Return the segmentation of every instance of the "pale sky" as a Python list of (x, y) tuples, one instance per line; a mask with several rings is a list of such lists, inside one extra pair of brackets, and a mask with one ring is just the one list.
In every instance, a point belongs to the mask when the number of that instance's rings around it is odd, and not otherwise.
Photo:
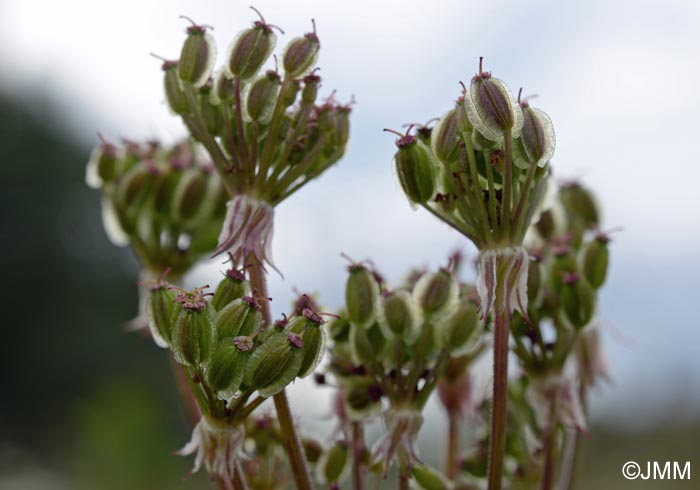
[[(615, 236), (610, 283), (603, 291), (602, 316), (620, 332), (606, 337), (617, 381), (601, 395), (599, 404), (611, 414), (637, 413), (643, 421), (670, 400), (679, 372), (699, 386), (700, 366), (698, 324), (692, 302), (697, 300), (700, 239), (700, 166), (695, 153), (700, 107), (700, 1), (521, 1), (260, 1), (254, 3), (270, 23), (280, 25), (287, 33), (278, 40), (278, 53), (287, 40), (309, 30), (314, 16), (322, 46), (320, 63), (324, 94), (336, 88), (341, 101), (356, 95), (350, 150), (338, 166), (278, 208), (274, 256), (287, 280), (271, 279), (277, 312), (283, 310), (293, 287), (324, 292), (321, 299), (332, 307), (342, 302), (343, 252), (357, 258), (372, 257), (389, 278), (396, 280), (413, 265), (441, 263), (447, 252), (465, 241), (425, 213), (411, 210), (394, 180), (392, 169), (393, 139), (380, 130), (441, 115), (459, 93), (458, 80), (468, 80), (477, 69), (478, 56), (485, 56), (486, 67), (513, 89), (539, 94), (533, 104), (550, 113), (558, 137), (553, 165), (558, 178), (581, 178), (599, 193), (607, 226), (625, 228)], [(174, 139), (184, 134), (182, 125), (163, 105), (160, 63), (149, 56), (150, 51), (166, 57), (178, 56), (187, 23), (177, 16), (186, 14), (200, 23), (213, 25), (221, 60), (234, 36), (256, 18), (247, 1), (124, 1), (116, 2), (3, 0), (0, 5), (0, 88), (24, 98), (33, 89), (45, 90), (62, 111), (67, 130), (92, 145), (97, 131), (113, 137)], [(658, 386), (669, 382), (668, 399), (658, 396)], [(214, 265), (199, 271), (193, 282), (219, 268)]]

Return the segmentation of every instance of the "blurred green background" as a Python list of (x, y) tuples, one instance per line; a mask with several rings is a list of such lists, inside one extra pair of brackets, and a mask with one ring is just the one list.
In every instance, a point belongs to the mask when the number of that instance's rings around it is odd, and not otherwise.
[(171, 455), (189, 436), (165, 354), (137, 334), (124, 334), (120, 325), (136, 313), (136, 264), (127, 249), (113, 247), (103, 234), (96, 194), (85, 187), (83, 180), (84, 163), (89, 151), (57, 131), (61, 121), (48, 104), (35, 101), (29, 107), (0, 99), (0, 205), (3, 215), (4, 238), (0, 245), (2, 296), (5, 300), (0, 357), (0, 488), (112, 489), (189, 487), (181, 481), (191, 462)]

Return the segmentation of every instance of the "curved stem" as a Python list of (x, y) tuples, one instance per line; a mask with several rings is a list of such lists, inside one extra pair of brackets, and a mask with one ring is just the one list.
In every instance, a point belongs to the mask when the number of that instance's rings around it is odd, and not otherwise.
[(220, 490), (235, 490), (232, 485), (232, 482), (219, 476), (212, 476), (212, 481), (214, 481)]
[(233, 482), (235, 490), (248, 490), (248, 486), (246, 482), (245, 477), (238, 461), (236, 461), (235, 464), (234, 474), (234, 478)]
[[(556, 452), (556, 426), (554, 422), (550, 422), (550, 425), (547, 429), (544, 440), (543, 448), (545, 455), (545, 460), (543, 472), (541, 490), (552, 490), (554, 484)], [(553, 416), (553, 401), (550, 401), (550, 417)]]
[(352, 423), (352, 474), (353, 490), (363, 490), (363, 485), (362, 458), (362, 454), (364, 447), (364, 437), (362, 423), (357, 421)]
[(403, 471), (401, 471), (399, 475), (399, 487), (398, 485), (399, 490), (409, 490), (409, 478), (407, 474)]
[(489, 459), (488, 480), (488, 490), (500, 490), (502, 486), (502, 481), (506, 440), (507, 410), (507, 382), (509, 326), (509, 314), (497, 306), (494, 331), (494, 370), (493, 393)]
[(200, 410), (194, 395), (190, 387), (190, 381), (184, 368), (175, 359), (172, 351), (168, 351), (168, 356), (179, 394), (184, 405), (187, 418), (193, 428), (198, 423), (201, 416)]
[(285, 447), (292, 469), (294, 478), (296, 485), (299, 490), (311, 490), (313, 486), (303, 449), (295, 428), (285, 389), (281, 391), (273, 397), (281, 432), (284, 438)]
[[(299, 490), (307, 490), (314, 489), (302, 446), (296, 431), (285, 389), (273, 397), (279, 424), (296, 485)], [(247, 263), (249, 267), (251, 287), (259, 296), (267, 297), (267, 284), (265, 272), (263, 266), (252, 252), (248, 257)], [(266, 327), (271, 324), (271, 315), (268, 301), (262, 301), (262, 308), (263, 321)]]

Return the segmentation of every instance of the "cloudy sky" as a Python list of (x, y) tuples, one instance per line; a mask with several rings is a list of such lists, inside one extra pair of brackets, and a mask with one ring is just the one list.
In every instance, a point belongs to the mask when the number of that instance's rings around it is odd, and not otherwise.
[[(700, 234), (700, 165), (695, 148), (699, 130), (700, 90), (700, 3), (691, 1), (584, 1), (579, 2), (433, 1), (260, 1), (254, 2), (268, 20), (287, 31), (278, 44), (310, 29), (310, 17), (315, 18), (322, 44), (320, 63), (325, 93), (335, 89), (340, 100), (356, 97), (350, 150), (341, 164), (279, 208), (274, 256), (286, 279), (273, 278), (272, 291), (278, 312), (283, 310), (293, 288), (322, 291), (322, 300), (332, 307), (340, 304), (344, 272), (340, 251), (357, 258), (372, 257), (390, 279), (398, 279), (411, 265), (438, 264), (454, 246), (475, 253), (461, 238), (423, 212), (412, 211), (399, 191), (390, 166), (394, 140), (380, 130), (441, 115), (459, 93), (458, 82), (474, 75), (480, 55), (485, 57), (486, 67), (516, 90), (539, 94), (534, 104), (551, 114), (557, 133), (556, 176), (563, 179), (580, 178), (599, 193), (607, 226), (625, 228), (614, 238), (611, 276), (601, 299), (607, 346), (616, 381), (595, 400), (602, 416), (647, 423), (672, 405), (698, 413), (698, 387), (700, 383), (700, 337), (693, 303), (698, 293)], [(21, 96), (35, 88), (46, 92), (61, 114), (62, 127), (84, 142), (94, 144), (97, 131), (113, 137), (174, 139), (185, 134), (182, 125), (164, 108), (159, 64), (148, 53), (177, 57), (187, 24), (178, 15), (188, 15), (200, 23), (214, 25), (220, 60), (237, 32), (256, 18), (247, 1), (178, 1), (124, 0), (119, 2), (3, 0), (0, 4), (0, 82), (4, 90)], [(194, 281), (215, 271), (216, 264), (198, 271)]]

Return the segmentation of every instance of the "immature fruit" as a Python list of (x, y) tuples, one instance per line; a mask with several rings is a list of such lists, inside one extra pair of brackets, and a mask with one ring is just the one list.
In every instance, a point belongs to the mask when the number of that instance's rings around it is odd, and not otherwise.
[(458, 109), (453, 108), (444, 115), (432, 132), (432, 136), (431, 143), (433, 151), (438, 158), (444, 162), (452, 162), (456, 160), (459, 152), (460, 134), (458, 116)]
[(258, 71), (271, 55), (276, 43), (276, 38), (271, 26), (265, 23), (261, 16), (261, 20), (254, 23), (253, 27), (245, 30), (241, 33), (231, 46), (228, 57), (227, 68), (229, 75), (238, 77), (244, 81), (253, 78)]
[(524, 123), (519, 138), (516, 143), (516, 151), (514, 157), (514, 163), (521, 168), (526, 169), (531, 165), (543, 166), (551, 160), (555, 149), (555, 137), (553, 125), (549, 116), (544, 112), (538, 109), (532, 109), (526, 102), (520, 103), (522, 110)]
[(342, 310), (339, 314), (340, 318), (335, 319), (331, 320), (328, 324), (328, 331), (332, 340), (337, 343), (348, 341), (351, 324), (347, 318), (347, 314)]
[(317, 97), (319, 87), (322, 78), (314, 73), (312, 73), (303, 78), (304, 83), (303, 90), (302, 88), (301, 103), (303, 105), (313, 105)]
[(174, 194), (179, 182), (185, 172), (169, 165), (159, 182), (154, 195), (153, 206), (156, 212), (166, 221), (172, 220), (172, 216), (171, 212)]
[(221, 135), (225, 125), (225, 119), (224, 111), (221, 104), (216, 103), (216, 100), (212, 101), (213, 95), (212, 84), (205, 84), (200, 90), (198, 97), (199, 108), (206, 130), (212, 135)]
[(258, 330), (261, 325), (262, 319), (261, 307), (257, 299), (247, 296), (242, 298), (234, 300), (222, 308), (216, 315), (216, 326), (218, 333), (218, 337), (222, 339), (227, 337), (231, 338), (239, 336), (247, 336), (252, 334)]
[(247, 291), (248, 285), (243, 273), (234, 269), (227, 270), (224, 278), (220, 281), (211, 303), (215, 310), (219, 311), (235, 300), (242, 298)]
[(379, 299), (379, 287), (375, 278), (371, 271), (363, 265), (359, 264), (353, 264), (348, 268), (349, 272), (349, 276), (346, 283), (345, 295), (347, 312), (347, 316), (351, 323), (360, 328), (368, 328), (373, 324), (376, 318), (377, 314)]
[(342, 106), (337, 108), (335, 122), (335, 133), (334, 143), (340, 148), (344, 148), (348, 142), (350, 130), (350, 122), (349, 118), (351, 110), (350, 106)]
[(428, 148), (413, 136), (404, 136), (396, 142), (398, 149), (395, 156), (396, 171), (403, 190), (410, 202), (417, 204), (425, 204), (432, 198), (435, 192), (435, 183), (437, 172)]
[(379, 361), (384, 351), (387, 344), (387, 340), (383, 335), (381, 328), (375, 323), (368, 329), (359, 328), (355, 326), (352, 327), (349, 338), (353, 357), (357, 364), (373, 364)]
[(171, 321), (174, 305), (175, 293), (169, 289), (167, 283), (160, 282), (150, 288), (150, 293), (146, 305), (146, 310), (150, 332), (154, 341), (159, 347), (166, 348), (170, 344), (172, 326)]
[(421, 464), (417, 464), (412, 467), (412, 474), (419, 487), (424, 490), (443, 490), (450, 488), (448, 483), (441, 474), (432, 468)]
[(278, 332), (270, 337), (254, 351), (247, 364), (244, 380), (247, 385), (257, 390), (261, 396), (267, 397), (278, 393), (296, 378), (299, 373), (303, 356), (303, 342), (297, 334), (284, 332)]
[(500, 141), (503, 137), (504, 132), (511, 131), (513, 136), (517, 137), (523, 125), (523, 117), (521, 108), (516, 102), (507, 86), (501, 80), (492, 77), (490, 73), (481, 71), (481, 60), (479, 73), (472, 78), (469, 93), (465, 95), (464, 105), (468, 118), (475, 129), (488, 139), (494, 141)]
[(283, 58), (283, 64), (286, 75), (293, 78), (303, 77), (311, 71), (317, 60), (320, 48), (320, 43), (315, 31), (315, 22), (314, 24), (314, 32), (307, 33), (302, 37), (298, 37), (291, 40), (287, 46)]
[(583, 274), (591, 286), (595, 289), (599, 289), (604, 283), (606, 278), (609, 258), (608, 243), (609, 239), (605, 235), (600, 235), (586, 245), (583, 254)]
[(268, 71), (265, 75), (259, 78), (251, 85), (247, 98), (247, 113), (251, 120), (263, 124), (267, 124), (270, 122), (277, 99), (280, 86), (280, 79), (278, 74), (273, 71)]
[(216, 58), (216, 47), (213, 37), (206, 32), (206, 26), (191, 25), (187, 30), (187, 37), (181, 51), (180, 59), (177, 66), (179, 76), (182, 81), (190, 83), (195, 87), (201, 87), (208, 79), (211, 73), (212, 68)]
[(188, 104), (186, 96), (182, 86), (182, 81), (179, 76), (178, 71), (178, 66), (177, 62), (165, 61), (162, 66), (164, 74), (164, 89), (167, 103), (170, 109), (176, 114), (185, 114), (188, 109)]
[(324, 322), (318, 314), (313, 312), (309, 309), (305, 309), (300, 316), (298, 316), (291, 321), (287, 330), (300, 336), (303, 343), (303, 354), (302, 361), (298, 376), (303, 379), (314, 371), (320, 362), (325, 351), (326, 339), (326, 333), (323, 327)]
[(479, 324), (479, 318), (478, 309), (476, 305), (470, 301), (465, 301), (460, 304), (452, 315), (447, 319), (437, 325), (438, 333), (438, 339), (442, 347), (454, 351), (461, 351), (472, 347), (472, 340)]
[(416, 284), (413, 291), (413, 295), (426, 316), (435, 316), (451, 312), (457, 302), (459, 290), (459, 286), (452, 273), (444, 269), (434, 273), (427, 273), (422, 276)]
[(213, 104), (228, 103), (233, 101), (235, 94), (235, 84), (226, 69), (220, 69), (217, 73), (213, 85), (213, 89), (210, 95), (210, 100)]
[(578, 183), (572, 183), (561, 187), (559, 192), (560, 198), (571, 221), (582, 221), (588, 227), (592, 227), (597, 226), (600, 222), (600, 213), (594, 196), (589, 190)]
[(408, 290), (399, 290), (393, 292), (387, 293), (382, 300), (382, 316), (380, 320), (380, 326), (382, 327), (386, 337), (396, 336), (408, 344), (414, 343), (420, 332), (420, 323), (421, 317), (420, 310), (415, 299)]
[(325, 451), (317, 463), (316, 472), (319, 481), (325, 484), (332, 484), (341, 480), (349, 470), (349, 453), (347, 444), (343, 442), (338, 442)]
[(205, 304), (203, 307), (197, 306), (192, 307), (183, 305), (176, 314), (172, 334), (171, 347), (176, 360), (182, 364), (189, 366), (206, 366), (212, 358), (218, 339), (216, 327)]
[(184, 171), (174, 187), (170, 207), (171, 218), (176, 222), (182, 223), (191, 219), (197, 214), (204, 201), (207, 184), (207, 177), (199, 168), (191, 168)]
[(578, 271), (577, 261), (568, 248), (562, 248), (555, 256), (549, 271), (548, 285), (551, 291), (558, 294), (561, 290), (565, 276), (569, 273), (573, 273)]
[(94, 149), (90, 156), (86, 171), (85, 179), (88, 186), (95, 189), (101, 188), (105, 182), (111, 182), (116, 178), (117, 174), (119, 160), (118, 159), (118, 150), (113, 144), (103, 141), (98, 147)]
[(254, 342), (247, 337), (237, 337), (233, 339), (227, 338), (220, 341), (216, 351), (207, 370), (207, 381), (210, 388), (216, 392), (218, 398), (224, 400), (231, 398), (239, 389), (243, 379), (246, 364), (252, 352)]
[(353, 420), (361, 420), (366, 419), (368, 415), (381, 409), (381, 403), (382, 393), (381, 389), (374, 380), (368, 377), (361, 377), (355, 376), (347, 380), (342, 389), (343, 399), (347, 409), (349, 417)]
[(119, 212), (133, 211), (138, 209), (145, 201), (157, 178), (160, 173), (160, 169), (153, 163), (149, 161), (135, 165), (122, 175), (117, 184), (115, 198), (115, 206)]
[(561, 303), (565, 314), (570, 323), (576, 328), (582, 328), (589, 324), (593, 317), (595, 310), (596, 303), (594, 290), (585, 278), (580, 277), (578, 273), (571, 273), (564, 278), (561, 295)]

